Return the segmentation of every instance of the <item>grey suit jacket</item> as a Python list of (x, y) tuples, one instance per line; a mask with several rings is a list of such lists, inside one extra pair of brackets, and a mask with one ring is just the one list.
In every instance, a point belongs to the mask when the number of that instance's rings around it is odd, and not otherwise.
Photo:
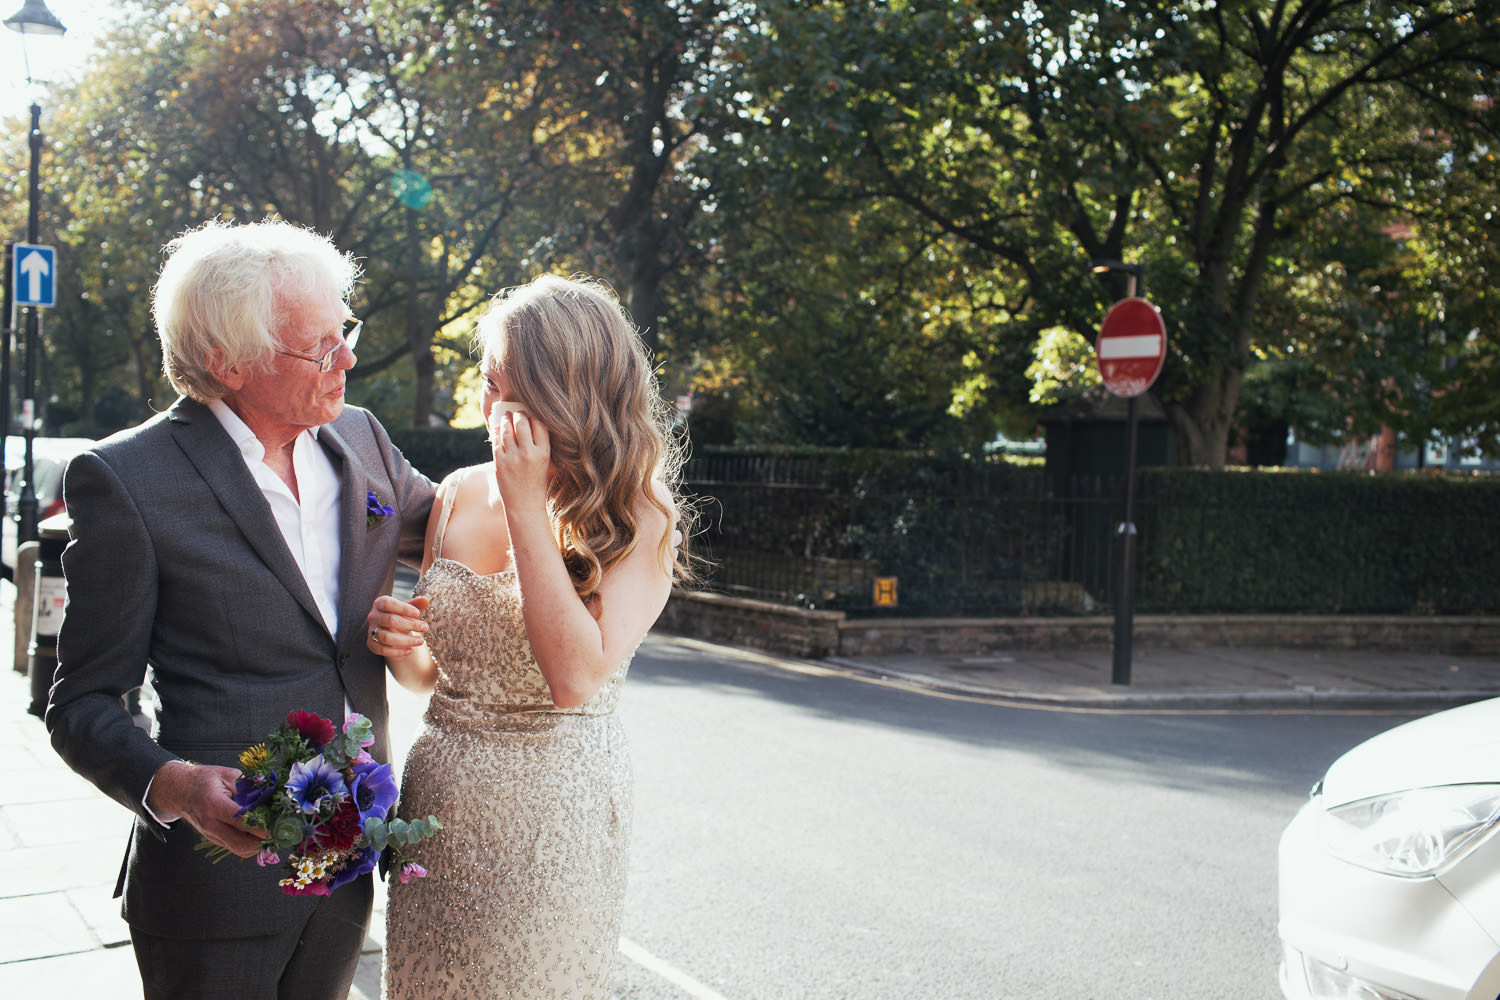
[[(391, 590), (397, 558), (417, 565), (435, 486), (408, 463), (370, 413), (350, 405), (318, 434), (342, 479), (339, 635), (331, 636), (266, 501), (230, 437), (206, 406), (182, 398), (170, 410), (75, 457), (64, 474), (64, 496), (73, 526), (62, 561), (68, 600), (58, 639), (58, 665), (46, 715), (53, 746), (71, 767), (137, 815), (122, 873), (125, 918), (148, 932), (182, 939), (269, 934), (307, 912), (314, 900), (285, 896), (276, 885), (282, 870), (231, 857), (215, 865), (194, 848), (199, 836), (184, 820), (164, 829), (143, 807), (144, 792), (158, 767), (174, 759), (238, 767), (238, 752), (263, 739), (293, 708), (314, 712), (341, 724), (345, 702), (375, 723), (375, 758), (389, 761), (384, 663), (365, 648), (363, 625), (373, 599)], [(132, 723), (120, 696), (143, 682), (149, 665), (160, 705), (154, 739)], [(367, 490), (396, 513), (367, 527)]]

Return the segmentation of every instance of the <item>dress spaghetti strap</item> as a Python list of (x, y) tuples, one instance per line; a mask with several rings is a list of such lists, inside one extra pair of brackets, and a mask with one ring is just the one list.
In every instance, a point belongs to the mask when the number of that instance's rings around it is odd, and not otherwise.
[(439, 523), (434, 539), (434, 549), (433, 556), (434, 560), (441, 558), (443, 539), (459, 490), (458, 484), (455, 483), (444, 501)]

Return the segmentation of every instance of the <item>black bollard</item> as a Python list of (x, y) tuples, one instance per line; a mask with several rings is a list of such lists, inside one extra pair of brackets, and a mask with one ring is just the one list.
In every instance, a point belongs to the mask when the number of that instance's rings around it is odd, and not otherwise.
[(68, 540), (66, 513), (49, 518), (39, 526), (37, 555), (33, 569), (33, 599), (28, 662), (31, 696), (30, 713), (38, 717), (44, 714), (57, 663), (57, 638), (64, 612), (66, 593), (63, 576), (61, 557)]

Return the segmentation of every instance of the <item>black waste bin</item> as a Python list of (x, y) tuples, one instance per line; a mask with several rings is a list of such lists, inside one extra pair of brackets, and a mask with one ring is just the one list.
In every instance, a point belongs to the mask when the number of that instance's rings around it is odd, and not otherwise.
[(56, 640), (64, 614), (66, 593), (61, 562), (62, 553), (68, 543), (70, 520), (65, 512), (42, 521), (38, 527), (38, 552), (33, 571), (33, 600), (28, 662), (31, 696), (30, 713), (41, 718), (44, 714), (57, 662)]

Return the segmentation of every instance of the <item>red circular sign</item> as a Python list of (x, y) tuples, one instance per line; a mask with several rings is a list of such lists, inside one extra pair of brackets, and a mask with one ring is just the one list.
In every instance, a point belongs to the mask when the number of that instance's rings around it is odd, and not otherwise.
[(1159, 376), (1166, 352), (1166, 335), (1164, 323), (1158, 310), (1144, 298), (1130, 298), (1119, 301), (1111, 308), (1104, 321), (1096, 342), (1096, 359), (1101, 377), (1107, 389), (1115, 395), (1128, 398), (1145, 393)]

